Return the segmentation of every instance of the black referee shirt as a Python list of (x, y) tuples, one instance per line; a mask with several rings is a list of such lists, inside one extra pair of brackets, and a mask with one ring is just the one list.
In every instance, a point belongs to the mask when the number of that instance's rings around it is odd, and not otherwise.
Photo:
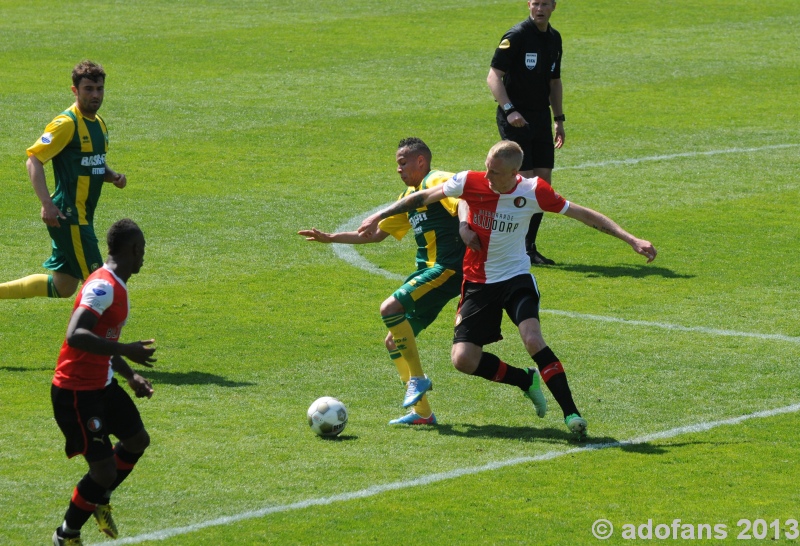
[(560, 33), (549, 25), (545, 32), (540, 32), (532, 19), (529, 18), (511, 28), (503, 37), (492, 58), (491, 66), (505, 73), (503, 80), (509, 99), (516, 109), (523, 111), (535, 111), (549, 108), (550, 83), (551, 79), (559, 79), (562, 53), (562, 41)]

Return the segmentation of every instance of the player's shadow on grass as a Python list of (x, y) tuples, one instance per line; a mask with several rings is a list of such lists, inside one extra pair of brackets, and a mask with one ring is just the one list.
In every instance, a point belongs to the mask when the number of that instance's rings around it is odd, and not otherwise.
[(18, 366), (0, 366), (0, 371), (15, 372), (42, 372), (40, 371), (54, 372), (55, 366), (54, 364), (49, 366), (48, 365), (32, 367)]
[(171, 372), (151, 370), (146, 369), (144, 370), (137, 370), (146, 378), (152, 381), (154, 385), (165, 384), (178, 386), (197, 385), (214, 385), (234, 388), (252, 386), (257, 384), (253, 382), (233, 381), (218, 375), (205, 372), (192, 371), (184, 372)]
[(464, 423), (462, 424), (439, 424), (428, 427), (415, 427), (415, 430), (424, 430), (445, 435), (460, 436), (470, 438), (505, 438), (531, 442), (542, 442), (562, 445), (565, 441), (573, 447), (593, 450), (616, 449), (624, 452), (645, 455), (662, 455), (667, 454), (674, 448), (690, 446), (709, 442), (694, 442), (672, 443), (665, 445), (654, 445), (648, 442), (642, 442), (632, 443), (611, 437), (590, 436), (583, 440), (577, 440), (573, 434), (565, 430), (551, 427), (542, 428), (530, 427), (513, 427), (498, 425), (475, 425)]
[(588, 450), (617, 449), (625, 452), (649, 455), (660, 455), (668, 453), (668, 447), (678, 447), (686, 444), (672, 444), (668, 446), (658, 446), (647, 443), (633, 443), (622, 442), (612, 437), (604, 437), (590, 436), (583, 440), (577, 440), (574, 434), (559, 428), (548, 427), (544, 428), (528, 427), (513, 427), (498, 425), (474, 425), (466, 423), (462, 424), (440, 424), (429, 427), (419, 427), (419, 430), (426, 430), (444, 435), (459, 436), (470, 438), (492, 438), (497, 439), (506, 438), (520, 441), (552, 443), (561, 445), (567, 443), (575, 447), (582, 447)]
[[(189, 385), (216, 385), (224, 387), (244, 387), (256, 385), (254, 382), (232, 381), (218, 375), (204, 372), (193, 371), (185, 372), (171, 372), (159, 371), (137, 367), (136, 371), (155, 384), (164, 384), (180, 386)], [(53, 373), (55, 366), (22, 367), (24, 366), (0, 366), (0, 371), (15, 372), (38, 372), (45, 371)], [(117, 375), (118, 381), (125, 382)]]
[(744, 443), (738, 441), (728, 442), (689, 441), (691, 442), (670, 443), (663, 445), (653, 445), (647, 442), (641, 443), (624, 443), (617, 447), (621, 450), (627, 452), (648, 455), (659, 455), (666, 454), (676, 448), (680, 448), (701, 445), (711, 445), (716, 446), (721, 445), (740, 444)]
[[(653, 445), (646, 442), (644, 443), (637, 443), (633, 444), (627, 443), (617, 446), (621, 451), (628, 453), (633, 453), (647, 455), (660, 455), (667, 454), (669, 450), (662, 446)], [(678, 444), (682, 446), (687, 444)], [(668, 446), (672, 448), (672, 445)]]
[(580, 264), (562, 264), (554, 266), (548, 268), (584, 274), (586, 277), (593, 278), (599, 277), (616, 278), (622, 277), (641, 278), (653, 276), (657, 276), (665, 278), (686, 279), (690, 279), (695, 277), (695, 275), (680, 274), (667, 268), (645, 264), (637, 265), (599, 266)]
[[(558, 428), (548, 427), (525, 426), (517, 427), (498, 425), (475, 425), (467, 423), (460, 424), (439, 424), (429, 427), (419, 427), (419, 429), (429, 430), (447, 436), (460, 436), (468, 438), (489, 438), (500, 439), (504, 438), (530, 442), (547, 442), (561, 444), (565, 442), (573, 442), (579, 445), (584, 442), (576, 442), (573, 434), (566, 430)], [(589, 438), (589, 442), (605, 441), (616, 441), (612, 439)]]

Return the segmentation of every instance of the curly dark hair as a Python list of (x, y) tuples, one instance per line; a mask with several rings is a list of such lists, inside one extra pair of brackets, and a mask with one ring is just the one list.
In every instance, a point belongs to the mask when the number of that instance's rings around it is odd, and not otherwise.
[(80, 82), (84, 77), (96, 83), (101, 79), (105, 80), (106, 74), (102, 66), (99, 64), (89, 60), (84, 60), (75, 66), (72, 72), (72, 77), (73, 85), (77, 88)]
[(420, 139), (416, 137), (409, 137), (401, 140), (398, 145), (398, 150), (402, 149), (406, 149), (413, 154), (424, 156), (429, 163), (432, 158), (432, 153), (429, 147)]
[(142, 232), (138, 225), (133, 220), (125, 218), (117, 221), (110, 227), (107, 233), (107, 239), (108, 251), (110, 255), (118, 255), (124, 249), (135, 241)]

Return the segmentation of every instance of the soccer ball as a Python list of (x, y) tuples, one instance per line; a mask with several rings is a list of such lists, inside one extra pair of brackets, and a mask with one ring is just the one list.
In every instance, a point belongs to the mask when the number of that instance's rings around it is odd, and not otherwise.
[(309, 426), (317, 435), (325, 437), (333, 437), (339, 435), (344, 429), (348, 421), (348, 413), (344, 404), (336, 398), (326, 396), (318, 399), (312, 403), (307, 412)]

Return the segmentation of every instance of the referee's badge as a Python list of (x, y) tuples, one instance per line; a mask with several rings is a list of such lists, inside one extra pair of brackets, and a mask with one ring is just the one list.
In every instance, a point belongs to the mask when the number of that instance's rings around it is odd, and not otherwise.
[(536, 67), (538, 57), (538, 53), (534, 52), (535, 53), (526, 53), (525, 58), (525, 63), (527, 69), (532, 70)]

